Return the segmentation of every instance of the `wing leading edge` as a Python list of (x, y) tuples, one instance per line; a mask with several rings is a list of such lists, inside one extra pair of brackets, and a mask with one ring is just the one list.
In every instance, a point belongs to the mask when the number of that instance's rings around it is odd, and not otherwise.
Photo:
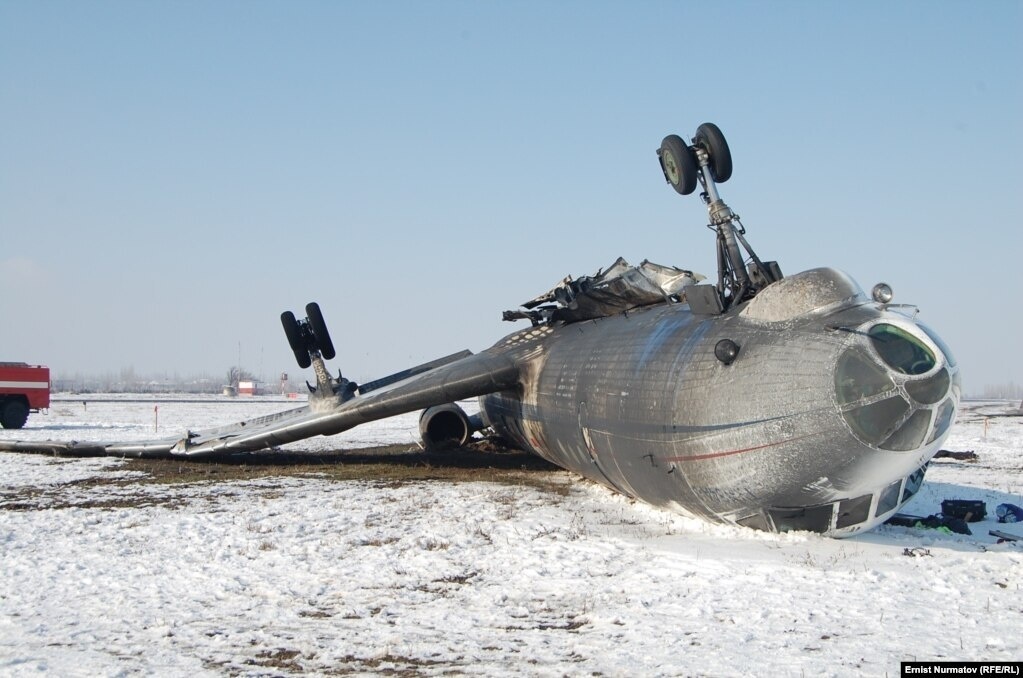
[(259, 450), (321, 435), (334, 435), (364, 423), (477, 396), (514, 388), (519, 382), (519, 367), (509, 355), (485, 351), (412, 376), (374, 391), (342, 401), (341, 397), (312, 398), (307, 406), (199, 432), (189, 432), (183, 437), (130, 442), (30, 441), (0, 441), (0, 451), (40, 452), (139, 457), (160, 457), (167, 456), (204, 457)]

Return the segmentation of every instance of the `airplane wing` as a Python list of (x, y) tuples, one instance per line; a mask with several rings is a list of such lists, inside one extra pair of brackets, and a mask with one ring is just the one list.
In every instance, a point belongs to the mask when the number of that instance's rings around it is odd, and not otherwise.
[(443, 365), (416, 374), (416, 368), (405, 372), (413, 375), (392, 383), (389, 379), (379, 380), (375, 389), (342, 402), (340, 398), (312, 398), (307, 406), (199, 432), (189, 432), (183, 437), (131, 442), (27, 441), (0, 441), (0, 451), (40, 452), (139, 457), (163, 457), (168, 456), (201, 457), (258, 450), (320, 435), (334, 435), (364, 423), (515, 387), (519, 379), (519, 368), (510, 355), (486, 351), (479, 354), (468, 354)]

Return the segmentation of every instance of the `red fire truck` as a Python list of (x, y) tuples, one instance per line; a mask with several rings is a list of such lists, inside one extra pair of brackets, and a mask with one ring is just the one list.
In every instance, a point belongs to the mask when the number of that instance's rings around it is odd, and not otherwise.
[(0, 425), (9, 429), (19, 429), (23, 427), (30, 411), (35, 412), (48, 408), (50, 403), (50, 380), (48, 367), (15, 362), (0, 362)]

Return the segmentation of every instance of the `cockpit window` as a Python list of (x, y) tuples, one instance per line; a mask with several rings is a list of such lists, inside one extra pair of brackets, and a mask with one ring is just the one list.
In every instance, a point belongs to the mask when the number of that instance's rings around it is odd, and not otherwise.
[(927, 409), (920, 409), (913, 413), (906, 422), (881, 445), (881, 449), (897, 451), (906, 451), (915, 449), (919, 447), (928, 431), (931, 421), (931, 411)]
[(927, 467), (926, 463), (925, 465), (913, 472), (906, 480), (902, 498), (903, 504), (917, 493), (922, 484)]
[(868, 333), (876, 350), (883, 360), (894, 370), (907, 375), (921, 375), (932, 369), (936, 363), (936, 358), (931, 350), (915, 336), (896, 326), (885, 323), (879, 323), (870, 328)]
[(947, 369), (942, 369), (933, 375), (919, 380), (905, 382), (906, 389), (910, 396), (919, 403), (929, 405), (936, 404), (949, 392), (950, 378)]
[(934, 430), (928, 440), (928, 443), (932, 442), (947, 431), (951, 425), (955, 414), (955, 406), (954, 402), (951, 398), (942, 403), (935, 420)]
[(906, 400), (897, 396), (857, 408), (846, 414), (846, 419), (859, 438), (869, 444), (877, 446), (893, 433), (899, 420), (909, 411), (910, 407)]
[(861, 399), (879, 394), (894, 388), (894, 383), (876, 364), (858, 351), (847, 351), (839, 360), (835, 374), (836, 388), (839, 404), (844, 405), (855, 402)]
[(939, 348), (944, 355), (947, 363), (951, 367), (955, 367), (957, 363), (952, 353), (948, 347), (936, 333), (928, 326), (921, 322), (917, 321), (917, 324)]
[(870, 325), (868, 320), (838, 359), (835, 370), (836, 404), (854, 436), (867, 445), (878, 449), (903, 452), (930, 445), (947, 433), (955, 417), (955, 408), (961, 392), (959, 371), (949, 360), (941, 343), (928, 329), (921, 326), (922, 335), (893, 323), (880, 322)]

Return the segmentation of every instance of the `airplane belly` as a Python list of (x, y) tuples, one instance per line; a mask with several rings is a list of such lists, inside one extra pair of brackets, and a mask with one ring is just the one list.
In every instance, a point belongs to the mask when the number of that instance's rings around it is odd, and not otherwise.
[[(721, 509), (716, 500), (709, 506), (706, 491), (720, 484), (712, 477), (721, 465), (711, 464), (691, 478), (683, 464), (664, 461), (706, 434), (706, 429), (691, 425), (703, 421), (705, 404), (717, 400), (711, 390), (719, 373), (706, 357), (712, 323), (694, 316), (679, 306), (661, 306), (570, 326), (547, 342), (542, 370), (536, 370), (524, 384), (523, 394), (513, 402), (505, 395), (487, 397), (485, 408), (504, 411), (505, 418), (517, 406), (519, 413), (502, 433), (551, 461), (623, 493), (657, 505), (671, 505), (705, 516), (716, 516)], [(708, 359), (715, 363), (712, 342)]]
[[(745, 322), (740, 318), (701, 319), (676, 306), (661, 306), (570, 326), (547, 341), (541, 362), (528, 372), (520, 395), (500, 394), (484, 397), (484, 408), (501, 433), (556, 464), (643, 501), (718, 520), (740, 520), (771, 506), (800, 506), (828, 501), (842, 490), (842, 456), (858, 460), (863, 449), (842, 450), (850, 438), (834, 405), (834, 363), (843, 339), (820, 332), (791, 341), (800, 327), (773, 328)], [(729, 366), (714, 357), (714, 345), (726, 337), (740, 345), (740, 356)], [(850, 483), (861, 476), (848, 473)]]

